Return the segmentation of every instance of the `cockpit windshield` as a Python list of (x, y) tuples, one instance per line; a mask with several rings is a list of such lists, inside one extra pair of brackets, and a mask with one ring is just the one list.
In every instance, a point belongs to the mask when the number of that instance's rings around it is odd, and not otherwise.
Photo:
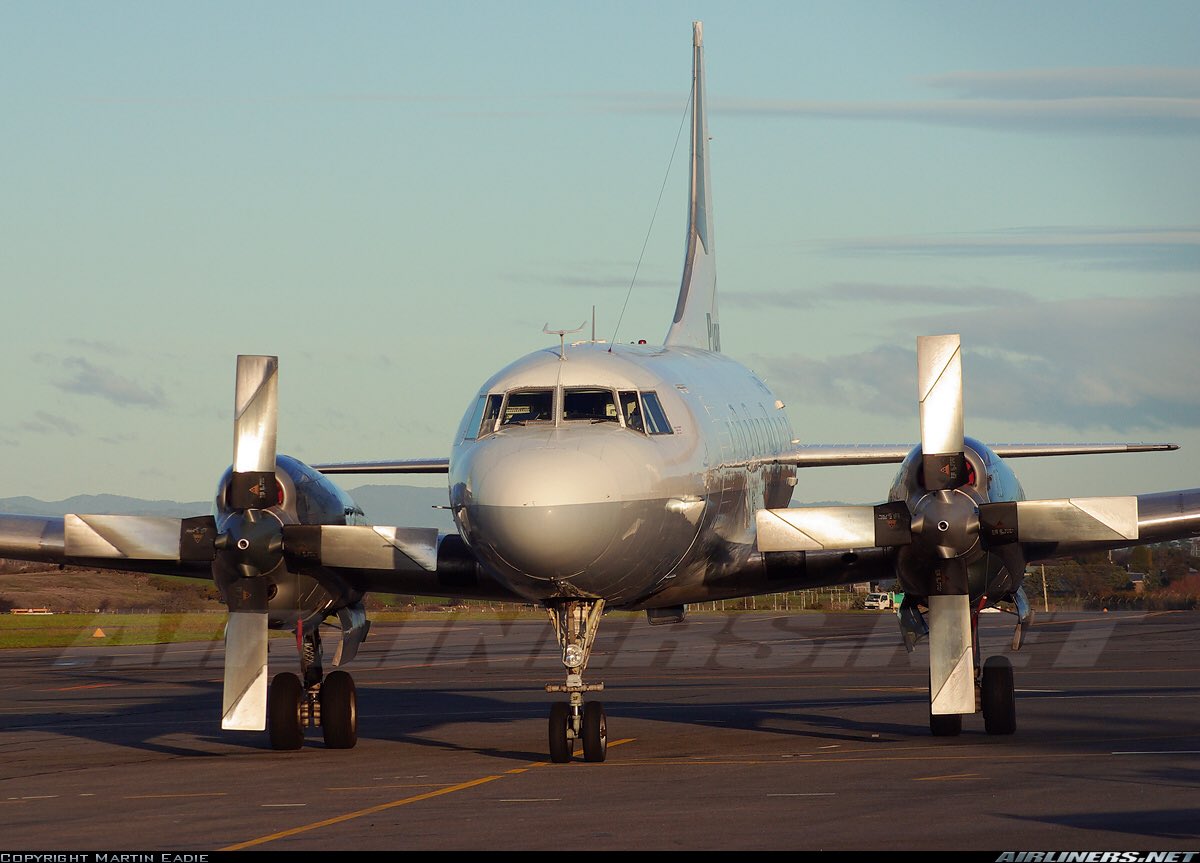
[(553, 420), (553, 401), (554, 391), (550, 389), (530, 389), (510, 392), (504, 407), (502, 424), (524, 424), (528, 422)]
[(672, 429), (656, 393), (648, 391), (642, 393), (642, 399), (646, 412), (646, 430), (651, 435), (668, 435), (673, 433)]
[(607, 389), (595, 388), (568, 388), (564, 390), (563, 407), (563, 421), (585, 420), (593, 422), (618, 422), (618, 415), (613, 392)]
[(645, 429), (640, 408), (638, 395), (637, 391), (621, 391), (619, 395), (621, 407), (626, 427), (632, 430), (644, 433)]
[[(623, 390), (618, 392), (602, 386), (547, 388), (526, 388), (510, 391), (505, 395), (494, 393), (479, 397), (465, 423), (464, 439), (468, 440), (486, 436), (505, 426), (521, 426), (531, 423), (551, 423), (555, 425), (578, 422), (623, 424), (628, 430), (647, 435), (671, 435), (673, 431), (656, 393), (652, 391)], [(561, 392), (561, 413), (556, 414), (556, 405)]]

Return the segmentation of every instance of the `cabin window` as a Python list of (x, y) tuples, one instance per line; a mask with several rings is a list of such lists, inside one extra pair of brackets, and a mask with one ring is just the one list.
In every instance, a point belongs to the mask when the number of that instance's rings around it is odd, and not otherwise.
[(637, 391), (620, 391), (619, 400), (626, 427), (637, 432), (645, 433), (645, 427), (642, 418), (642, 414)]
[(568, 388), (564, 390), (563, 405), (563, 421), (587, 420), (594, 423), (605, 422), (618, 422), (617, 408), (612, 390), (598, 388)]
[(529, 389), (510, 392), (504, 407), (502, 425), (514, 424), (521, 425), (529, 422), (553, 420), (553, 411), (554, 391), (550, 389)]
[(645, 415), (644, 419), (646, 430), (649, 434), (654, 435), (672, 434), (673, 432), (657, 396), (656, 392), (642, 392), (642, 402), (645, 409)]
[(481, 437), (491, 433), (495, 430), (496, 422), (499, 417), (503, 398), (503, 394), (489, 394), (486, 399), (486, 406), (483, 412), (481, 420), (478, 430), (478, 436)]

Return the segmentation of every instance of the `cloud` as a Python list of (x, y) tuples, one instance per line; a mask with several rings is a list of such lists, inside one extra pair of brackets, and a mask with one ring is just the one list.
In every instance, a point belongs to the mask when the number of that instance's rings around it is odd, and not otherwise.
[[(1063, 133), (1148, 136), (1200, 134), (1200, 68), (1133, 67), (1037, 69), (1001, 71), (957, 71), (918, 79), (919, 83), (951, 94), (944, 98), (892, 100), (839, 100), (730, 98), (709, 100), (710, 113), (766, 118), (814, 118), (842, 120), (905, 122), (1030, 133)], [(663, 94), (630, 92), (575, 95), (575, 101), (591, 102), (600, 110), (627, 113), (679, 113), (679, 98)]]
[(952, 91), (962, 98), (1003, 99), (1032, 99), (1051, 100), (1108, 97), (1200, 98), (1200, 68), (1136, 67), (1082, 67), (1078, 68), (1041, 69), (998, 71), (961, 71), (923, 78), (922, 82), (934, 87)]
[[(1120, 433), (1200, 426), (1200, 376), (1194, 373), (1200, 361), (1193, 321), (1200, 320), (1200, 296), (1167, 296), (1148, 298), (1094, 298), (960, 312), (920, 320), (921, 332), (960, 332), (963, 338), (965, 402), (969, 434), (971, 416), (1011, 421), (1023, 418), (1080, 429), (1107, 429)], [(798, 355), (756, 358), (755, 365), (796, 403), (824, 403), (848, 407), (870, 414), (900, 418), (916, 416), (915, 348), (909, 340), (918, 323), (904, 320), (899, 327), (906, 333), (903, 344), (888, 344), (869, 351), (820, 359)]]
[(1103, 227), (1052, 227), (1026, 227), (986, 233), (861, 238), (833, 244), (830, 251), (856, 256), (895, 255), (957, 257), (1022, 257), (1071, 263), (1082, 268), (1150, 272), (1188, 272), (1200, 270), (1200, 229), (1192, 226), (1152, 227), (1138, 229)]
[[(509, 273), (504, 278), (509, 281), (521, 284), (533, 283), (585, 290), (629, 290), (633, 269), (607, 272), (600, 266), (596, 272), (544, 273)], [(679, 286), (678, 278), (659, 278), (649, 277), (642, 273), (638, 273), (634, 287), (644, 289), (672, 288), (677, 290)]]
[(885, 302), (892, 306), (917, 305), (960, 307), (989, 307), (999, 305), (1024, 304), (1033, 302), (1033, 297), (1026, 292), (999, 288), (925, 285), (921, 284), (837, 283), (818, 290), (725, 292), (722, 297), (722, 303), (743, 310), (776, 309), (809, 309), (842, 303)]
[(115, 357), (120, 356), (127, 356), (129, 352), (128, 348), (110, 341), (80, 338), (76, 337), (68, 340), (69, 343), (76, 345), (87, 350)]
[(74, 437), (83, 431), (82, 427), (66, 418), (40, 410), (35, 412), (32, 419), (25, 420), (19, 423), (19, 428), (42, 435), (52, 433), (59, 433)]
[(166, 406), (166, 399), (158, 387), (145, 387), (135, 381), (98, 366), (81, 357), (71, 357), (63, 360), (63, 366), (70, 372), (70, 378), (54, 382), (55, 386), (64, 391), (99, 397), (119, 406), (139, 406), (158, 408)]
[(1200, 135), (1200, 98), (1140, 97), (1087, 97), (1060, 99), (966, 99), (875, 101), (767, 100), (752, 99), (712, 101), (711, 112), (767, 118), (809, 118), (912, 122), (1006, 131), (1096, 134), (1159, 135)]

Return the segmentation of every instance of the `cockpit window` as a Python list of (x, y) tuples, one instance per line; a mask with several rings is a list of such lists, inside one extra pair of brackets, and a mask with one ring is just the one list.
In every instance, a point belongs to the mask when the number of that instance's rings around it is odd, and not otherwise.
[(639, 432), (645, 432), (637, 391), (620, 391), (619, 400), (626, 427)]
[(483, 411), (482, 420), (478, 428), (478, 436), (482, 437), (494, 431), (497, 420), (500, 414), (500, 410), (503, 399), (503, 394), (488, 394), (486, 402), (486, 406)]
[(553, 389), (530, 390), (519, 390), (509, 393), (503, 412), (503, 424), (522, 424), (535, 421), (553, 421)]
[(645, 411), (645, 420), (646, 430), (650, 435), (672, 434), (673, 432), (657, 396), (655, 392), (643, 392), (641, 396)]
[(594, 422), (618, 422), (617, 410), (612, 390), (597, 388), (568, 388), (564, 391), (563, 406), (563, 421), (587, 420)]
[(475, 438), (481, 427), (481, 421), (485, 406), (486, 400), (486, 396), (481, 395), (477, 399), (473, 407), (469, 416), (465, 421), (462, 427), (462, 440), (471, 440)]

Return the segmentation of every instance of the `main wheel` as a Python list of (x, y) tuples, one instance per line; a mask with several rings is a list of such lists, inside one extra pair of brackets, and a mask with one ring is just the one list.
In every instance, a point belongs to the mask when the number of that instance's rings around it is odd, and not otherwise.
[(304, 689), (298, 676), (289, 672), (282, 672), (275, 675), (270, 684), (268, 694), (268, 728), (272, 748), (279, 750), (299, 750), (303, 744), (304, 730), (301, 720), (301, 705), (304, 694)]
[(606, 715), (601, 702), (588, 702), (585, 706), (582, 722), (582, 731), (584, 758), (588, 762), (603, 762), (606, 757), (607, 742), (606, 723)]
[(319, 694), (319, 699), (321, 710), (321, 724), (324, 741), (328, 748), (345, 749), (353, 748), (357, 741), (356, 689), (351, 675), (344, 671), (336, 670), (327, 675), (322, 683)]
[(981, 692), (981, 705), (985, 723), (985, 729), (988, 734), (999, 735), (1014, 734), (1016, 727), (1015, 694), (1012, 667), (1008, 658), (1003, 656), (992, 656), (986, 660), (982, 671)]
[(934, 714), (930, 713), (929, 725), (931, 734), (938, 737), (958, 736), (962, 729), (962, 714)]
[[(929, 725), (931, 734), (936, 737), (960, 736), (962, 728), (962, 714), (933, 714), (930, 706)], [(930, 679), (930, 705), (932, 704), (932, 673)]]
[(571, 716), (570, 706), (565, 702), (554, 702), (551, 707), (549, 722), (549, 749), (551, 761), (555, 763), (566, 763), (571, 759), (575, 746), (575, 739), (568, 734)]

